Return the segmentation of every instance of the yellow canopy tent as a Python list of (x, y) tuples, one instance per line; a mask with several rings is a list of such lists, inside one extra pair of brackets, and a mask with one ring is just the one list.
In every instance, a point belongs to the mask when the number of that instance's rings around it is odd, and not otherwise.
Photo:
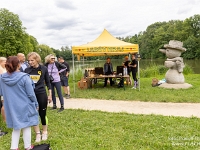
[(121, 55), (133, 53), (138, 53), (139, 49), (139, 48), (138, 44), (134, 44), (125, 42), (117, 39), (110, 34), (105, 28), (104, 30), (98, 38), (91, 42), (90, 43), (78, 46), (72, 46), (72, 54), (74, 54), (78, 56), (95, 56), (112, 55)]
[[(139, 48), (138, 44), (134, 44), (122, 41), (113, 37), (105, 28), (104, 30), (100, 35), (98, 38), (93, 41), (83, 45), (77, 46), (72, 46), (72, 50), (73, 68), (73, 81), (75, 82), (74, 69), (74, 55), (77, 55), (78, 58), (83, 57), (91, 56), (95, 56), (114, 55), (123, 55), (128, 54), (139, 53)], [(138, 78), (139, 76), (139, 62), (138, 64)], [(74, 84), (74, 93), (75, 91), (75, 83)]]

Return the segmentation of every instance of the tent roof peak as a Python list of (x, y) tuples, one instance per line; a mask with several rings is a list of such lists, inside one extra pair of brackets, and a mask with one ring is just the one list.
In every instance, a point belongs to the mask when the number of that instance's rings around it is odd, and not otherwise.
[(136, 53), (139, 51), (139, 47), (138, 44), (134, 44), (122, 41), (112, 36), (105, 28), (102, 33), (93, 41), (83, 45), (77, 46), (73, 46), (72, 49), (72, 53), (78, 55), (83, 56), (92, 56), (99, 55), (97, 56), (104, 55), (122, 55), (128, 53)]

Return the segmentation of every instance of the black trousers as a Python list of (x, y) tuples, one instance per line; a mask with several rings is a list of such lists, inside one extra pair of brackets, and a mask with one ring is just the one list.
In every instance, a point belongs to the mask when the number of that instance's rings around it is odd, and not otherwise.
[(132, 71), (132, 74), (133, 80), (137, 82), (138, 81), (136, 77), (137, 72)]
[(46, 112), (47, 108), (48, 98), (46, 93), (39, 93), (41, 94), (36, 94), (36, 96), (39, 106), (39, 114), (41, 121), (42, 125), (46, 125), (47, 124), (46, 121)]
[[(107, 82), (108, 78), (105, 78), (104, 85), (104, 87), (107, 86)], [(110, 86), (112, 86), (113, 83), (112, 78), (109, 78), (110, 82)]]
[(1, 109), (3, 105), (1, 99), (1, 95), (0, 98), (0, 115), (1, 113)]

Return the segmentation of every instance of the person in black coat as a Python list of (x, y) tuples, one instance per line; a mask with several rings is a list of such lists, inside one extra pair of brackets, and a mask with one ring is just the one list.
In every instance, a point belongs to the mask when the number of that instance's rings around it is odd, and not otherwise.
[(138, 81), (136, 76), (138, 68), (138, 61), (136, 59), (135, 54), (132, 54), (132, 60), (129, 66), (131, 68), (132, 76), (134, 81), (134, 85), (133, 87), (135, 90), (138, 84)]
[[(111, 61), (112, 60), (108, 57), (105, 64), (104, 65), (104, 74), (107, 75), (112, 75), (113, 73), (113, 67)], [(110, 82), (110, 86), (112, 86), (113, 83), (112, 78), (113, 77), (109, 77)], [(105, 88), (107, 86), (107, 82), (108, 78), (105, 78), (104, 85)]]
[(58, 61), (62, 64), (66, 66), (68, 68), (66, 70), (60, 73), (61, 83), (61, 84), (63, 88), (63, 90), (67, 99), (70, 98), (70, 89), (68, 81), (69, 83), (69, 77), (70, 69), (69, 65), (64, 59), (61, 55), (59, 58), (58, 56)]

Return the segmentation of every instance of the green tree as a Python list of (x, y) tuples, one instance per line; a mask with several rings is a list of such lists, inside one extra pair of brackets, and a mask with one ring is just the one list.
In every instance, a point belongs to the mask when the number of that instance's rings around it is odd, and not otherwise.
[(186, 18), (186, 23), (189, 25), (190, 29), (190, 30), (193, 34), (194, 37), (199, 38), (200, 36), (200, 15), (195, 15), (191, 17), (187, 19)]
[(72, 53), (71, 49), (67, 46), (63, 47), (61, 47), (61, 49), (60, 56), (61, 56), (66, 60), (72, 60)]
[(63, 47), (62, 45), (61, 50), (57, 50), (52, 48), (54, 53), (55, 53), (57, 57), (61, 56), (66, 60), (72, 60), (72, 53), (71, 49), (67, 46)]
[(199, 38), (197, 38), (193, 36), (189, 36), (187, 40), (184, 41), (184, 47), (187, 49), (186, 52), (183, 53), (183, 57), (189, 59), (191, 59), (198, 58), (199, 60), (200, 56), (200, 43)]
[(44, 64), (45, 60), (45, 57), (50, 54), (55, 54), (51, 48), (47, 45), (41, 44), (42, 45), (38, 45), (38, 50), (36, 51), (40, 56)]
[(31, 50), (32, 48), (35, 53), (36, 51), (37, 53), (39, 44), (36, 38), (30, 35), (29, 37), (31, 46)]
[[(166, 30), (160, 28), (162, 27), (162, 26), (166, 24), (166, 22), (157, 22), (147, 27), (146, 31), (143, 32), (143, 34), (141, 34), (140, 41), (140, 52), (142, 57), (145, 58), (155, 58), (155, 56), (154, 56), (158, 51), (158, 47), (160, 47), (160, 41), (159, 41), (163, 34), (165, 34), (162, 32)], [(161, 33), (160, 34), (162, 35), (158, 35), (158, 31), (159, 29)]]
[(56, 56), (57, 57), (61, 56), (61, 53), (60, 55), (61, 51), (58, 49), (51, 48), (53, 52)]
[(25, 28), (22, 25), (22, 23), (17, 15), (11, 12), (10, 12), (6, 9), (0, 9), (0, 55), (2, 56), (6, 56), (15, 55), (20, 52), (27, 54), (29, 52), (33, 50), (31, 47), (29, 35), (25, 32)]
[[(160, 53), (158, 50), (161, 48), (171, 40), (178, 40), (183, 42), (185, 47), (188, 49), (182, 56), (189, 59), (200, 58), (200, 39), (199, 41), (200, 35), (200, 15), (194, 15), (193, 17), (187, 18), (183, 21), (179, 20), (171, 20), (168, 22), (157, 22), (152, 24), (147, 27), (146, 31), (140, 32), (135, 39), (135, 41), (139, 44), (141, 56), (144, 58), (156, 58), (165, 57), (164, 54)], [(130, 39), (126, 38), (124, 39), (130, 41)]]

